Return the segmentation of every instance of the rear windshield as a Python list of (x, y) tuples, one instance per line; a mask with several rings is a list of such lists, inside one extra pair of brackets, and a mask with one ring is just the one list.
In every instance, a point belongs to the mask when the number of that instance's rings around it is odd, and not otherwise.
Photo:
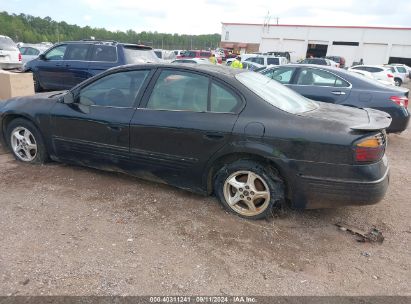
[(128, 46), (124, 46), (124, 52), (127, 65), (128, 64), (144, 63), (151, 62), (159, 62), (159, 58), (156, 55), (153, 50), (149, 49), (144, 49), (136, 47)]
[(403, 67), (397, 67), (397, 69), (399, 72), (400, 73), (406, 73), (407, 72), (405, 68)]
[(16, 45), (13, 41), (13, 40), (8, 37), (0, 37), (0, 50), (10, 51), (14, 51), (18, 50), (17, 46)]
[(239, 81), (256, 94), (272, 105), (282, 110), (292, 114), (298, 114), (314, 110), (318, 107), (316, 103), (302, 96), (276, 81), (258, 73), (252, 72), (243, 72), (245, 73), (240, 73), (235, 76)]

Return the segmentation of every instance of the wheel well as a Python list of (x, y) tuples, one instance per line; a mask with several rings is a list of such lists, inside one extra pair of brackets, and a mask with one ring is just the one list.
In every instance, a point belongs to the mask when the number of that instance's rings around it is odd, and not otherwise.
[(289, 184), (288, 186), (287, 180), (283, 177), (285, 176), (281, 171), (280, 167), (274, 162), (263, 157), (258, 155), (247, 153), (236, 153), (232, 154), (225, 155), (215, 160), (210, 168), (208, 172), (207, 181), (207, 190), (208, 194), (214, 193), (214, 181), (216, 174), (223, 166), (234, 162), (240, 160), (251, 160), (257, 162), (261, 164), (267, 165), (279, 175), (282, 179), (284, 183), (286, 191), (285, 196), (288, 197), (288, 193), (290, 193)]
[(6, 137), (6, 133), (8, 125), (14, 120), (18, 118), (21, 118), (31, 122), (32, 123), (37, 127), (37, 126), (34, 121), (22, 115), (16, 114), (9, 114), (3, 118), (2, 128), (3, 132), (3, 134), (1, 134), (3, 138), (4, 143), (7, 144), (8, 144), (7, 138)]
[(397, 81), (402, 82), (402, 79), (397, 77), (395, 77), (394, 80), (399, 80)]

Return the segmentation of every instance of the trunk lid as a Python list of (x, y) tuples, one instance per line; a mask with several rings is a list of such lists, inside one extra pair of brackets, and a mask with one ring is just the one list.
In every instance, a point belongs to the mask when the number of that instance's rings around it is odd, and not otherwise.
[(369, 108), (357, 108), (332, 104), (317, 102), (319, 106), (316, 110), (300, 114), (300, 115), (317, 119), (326, 120), (346, 126), (348, 129), (364, 131), (369, 131), (387, 129), (390, 125), (392, 120), (389, 114), (387, 113)]

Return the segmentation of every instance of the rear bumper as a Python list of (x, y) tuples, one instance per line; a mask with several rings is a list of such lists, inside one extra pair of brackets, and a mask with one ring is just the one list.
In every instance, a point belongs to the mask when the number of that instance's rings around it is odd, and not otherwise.
[(289, 196), (293, 208), (302, 209), (334, 208), (351, 205), (370, 205), (375, 204), (383, 199), (389, 184), (389, 170), (386, 155), (378, 163), (363, 165), (312, 164), (300, 164), (298, 173), (292, 178), (289, 187)]
[(402, 107), (399, 107), (395, 108), (375, 108), (381, 111), (383, 111), (387, 113), (392, 117), (392, 120), (391, 125), (385, 130), (389, 133), (394, 133), (401, 132), (407, 129), (410, 119), (410, 114), (408, 110), (408, 109)]
[(327, 179), (323, 179), (315, 177), (301, 177), (304, 190), (307, 196), (307, 203), (304, 209), (335, 208), (350, 205), (371, 205), (377, 203), (383, 199), (389, 184), (389, 170), (387, 170), (385, 174), (381, 179), (373, 181), (338, 180)]
[(20, 69), (24, 66), (23, 65), (22, 63), (14, 63), (4, 62), (0, 62), (0, 68), (7, 70), (8, 69)]

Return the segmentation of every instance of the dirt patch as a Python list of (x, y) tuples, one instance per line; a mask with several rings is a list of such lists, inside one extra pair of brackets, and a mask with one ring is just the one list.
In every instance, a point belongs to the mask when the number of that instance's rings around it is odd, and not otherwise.
[[(27, 295), (152, 295), (189, 294), (316, 295), (411, 295), (410, 279), (411, 226), (410, 222), (411, 134), (409, 130), (402, 134), (389, 136), (388, 153), (391, 169), (390, 187), (385, 199), (378, 205), (325, 210), (296, 211), (287, 209), (281, 214), (267, 221), (247, 221), (226, 213), (215, 198), (196, 195), (167, 186), (145, 181), (125, 175), (54, 163), (43, 166), (30, 166), (14, 160), (10, 154), (0, 151), (0, 294)], [(339, 221), (368, 231), (373, 225), (383, 232), (385, 239), (382, 244), (358, 243), (352, 235), (342, 232), (335, 225)]]

